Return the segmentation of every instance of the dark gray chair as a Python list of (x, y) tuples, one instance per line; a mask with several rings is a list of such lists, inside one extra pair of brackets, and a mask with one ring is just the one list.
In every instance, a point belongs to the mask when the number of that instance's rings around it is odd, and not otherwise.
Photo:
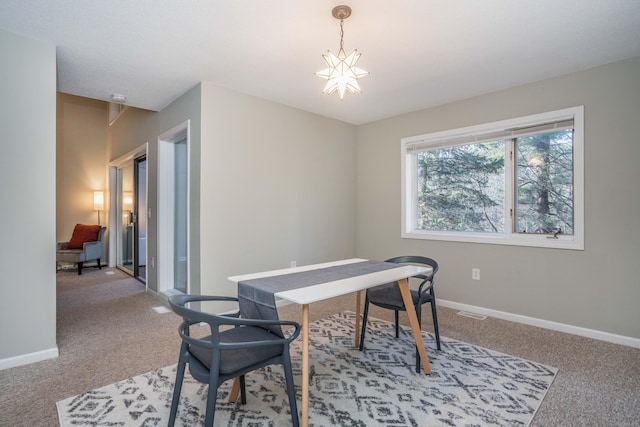
[[(421, 306), (426, 303), (430, 303), (431, 307), (434, 329), (438, 350), (442, 349), (441, 348), (436, 308), (436, 299), (434, 291), (434, 279), (439, 267), (437, 262), (430, 258), (419, 256), (400, 256), (385, 261), (402, 264), (409, 264), (431, 266), (432, 272), (428, 275), (418, 275), (414, 277), (422, 280), (419, 286), (418, 290), (411, 290), (411, 294), (419, 325), (421, 323)], [(397, 339), (399, 335), (399, 311), (406, 311), (405, 307), (397, 282), (395, 282), (368, 289), (366, 293), (361, 333), (360, 338), (359, 350), (363, 351), (369, 305), (370, 303), (389, 310), (394, 310), (395, 314), (395, 335)], [(420, 357), (416, 348), (416, 372), (420, 373)]]
[[(289, 349), (290, 343), (297, 338), (300, 332), (300, 324), (290, 321), (255, 320), (239, 318), (240, 313), (221, 315), (207, 313), (191, 307), (185, 307), (185, 304), (209, 301), (237, 301), (237, 298), (216, 296), (184, 295), (176, 295), (169, 298), (170, 305), (174, 312), (183, 318), (178, 330), (182, 341), (168, 426), (174, 426), (178, 408), (185, 368), (188, 363), (190, 373), (196, 380), (209, 385), (206, 408), (205, 426), (213, 426), (218, 387), (227, 380), (240, 377), (241, 403), (246, 405), (245, 374), (265, 366), (275, 364), (283, 365), (293, 426), (299, 426), (299, 422)], [(211, 334), (203, 338), (194, 338), (190, 336), (190, 326), (202, 322), (208, 324)], [(290, 336), (283, 338), (271, 332), (266, 328), (276, 324), (282, 326), (291, 326), (295, 329)]]

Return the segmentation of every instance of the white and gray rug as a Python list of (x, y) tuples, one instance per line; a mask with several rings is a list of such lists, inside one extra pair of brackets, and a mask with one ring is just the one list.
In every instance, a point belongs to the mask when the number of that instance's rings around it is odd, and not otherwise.
[[(433, 374), (415, 374), (415, 349), (410, 329), (404, 327), (399, 339), (395, 339), (393, 323), (370, 318), (363, 353), (353, 347), (355, 318), (353, 312), (345, 312), (312, 323), (310, 337), (310, 426), (528, 426), (557, 374), (558, 369), (458, 341), (442, 338), (442, 351), (437, 351), (434, 337), (423, 333)], [(166, 426), (175, 377), (175, 364), (58, 402), (60, 426)], [(290, 425), (287, 396), (281, 366), (271, 366), (247, 375), (247, 404), (227, 403), (231, 380), (219, 387), (214, 425), (226, 426), (276, 427)], [(176, 425), (197, 426), (203, 423), (207, 387), (192, 378), (186, 373)], [(301, 338), (291, 345), (298, 402), (300, 406)]]

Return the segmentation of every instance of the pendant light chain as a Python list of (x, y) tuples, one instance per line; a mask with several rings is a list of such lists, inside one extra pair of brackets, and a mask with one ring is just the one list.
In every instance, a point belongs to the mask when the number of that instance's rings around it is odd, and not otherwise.
[(343, 37), (344, 33), (343, 28), (343, 24), (344, 20), (342, 18), (340, 21), (340, 48), (342, 51), (343, 47)]

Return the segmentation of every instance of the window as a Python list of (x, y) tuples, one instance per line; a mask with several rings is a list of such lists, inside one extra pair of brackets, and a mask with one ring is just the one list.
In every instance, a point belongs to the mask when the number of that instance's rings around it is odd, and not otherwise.
[(583, 106), (475, 126), (402, 139), (402, 238), (412, 238), (572, 249), (584, 250), (583, 221)]

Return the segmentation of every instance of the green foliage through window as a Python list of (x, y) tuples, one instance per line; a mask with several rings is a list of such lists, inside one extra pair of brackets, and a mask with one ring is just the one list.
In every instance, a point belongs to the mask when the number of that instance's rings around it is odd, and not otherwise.
[(573, 129), (568, 129), (563, 131), (538, 134), (515, 139), (516, 154), (515, 165), (516, 174), (515, 219), (515, 232), (528, 233), (552, 233), (573, 234)]
[[(432, 148), (417, 152), (417, 226), (418, 230), (500, 233), (513, 224), (512, 233), (573, 234), (573, 129), (536, 133), (532, 135), (494, 141)], [(508, 184), (514, 187), (514, 206), (505, 208), (505, 191)], [(505, 171), (505, 154), (514, 153), (514, 178), (509, 171)]]
[(417, 228), (425, 230), (491, 232), (502, 232), (504, 228), (504, 141), (462, 145), (418, 152), (418, 221)]

